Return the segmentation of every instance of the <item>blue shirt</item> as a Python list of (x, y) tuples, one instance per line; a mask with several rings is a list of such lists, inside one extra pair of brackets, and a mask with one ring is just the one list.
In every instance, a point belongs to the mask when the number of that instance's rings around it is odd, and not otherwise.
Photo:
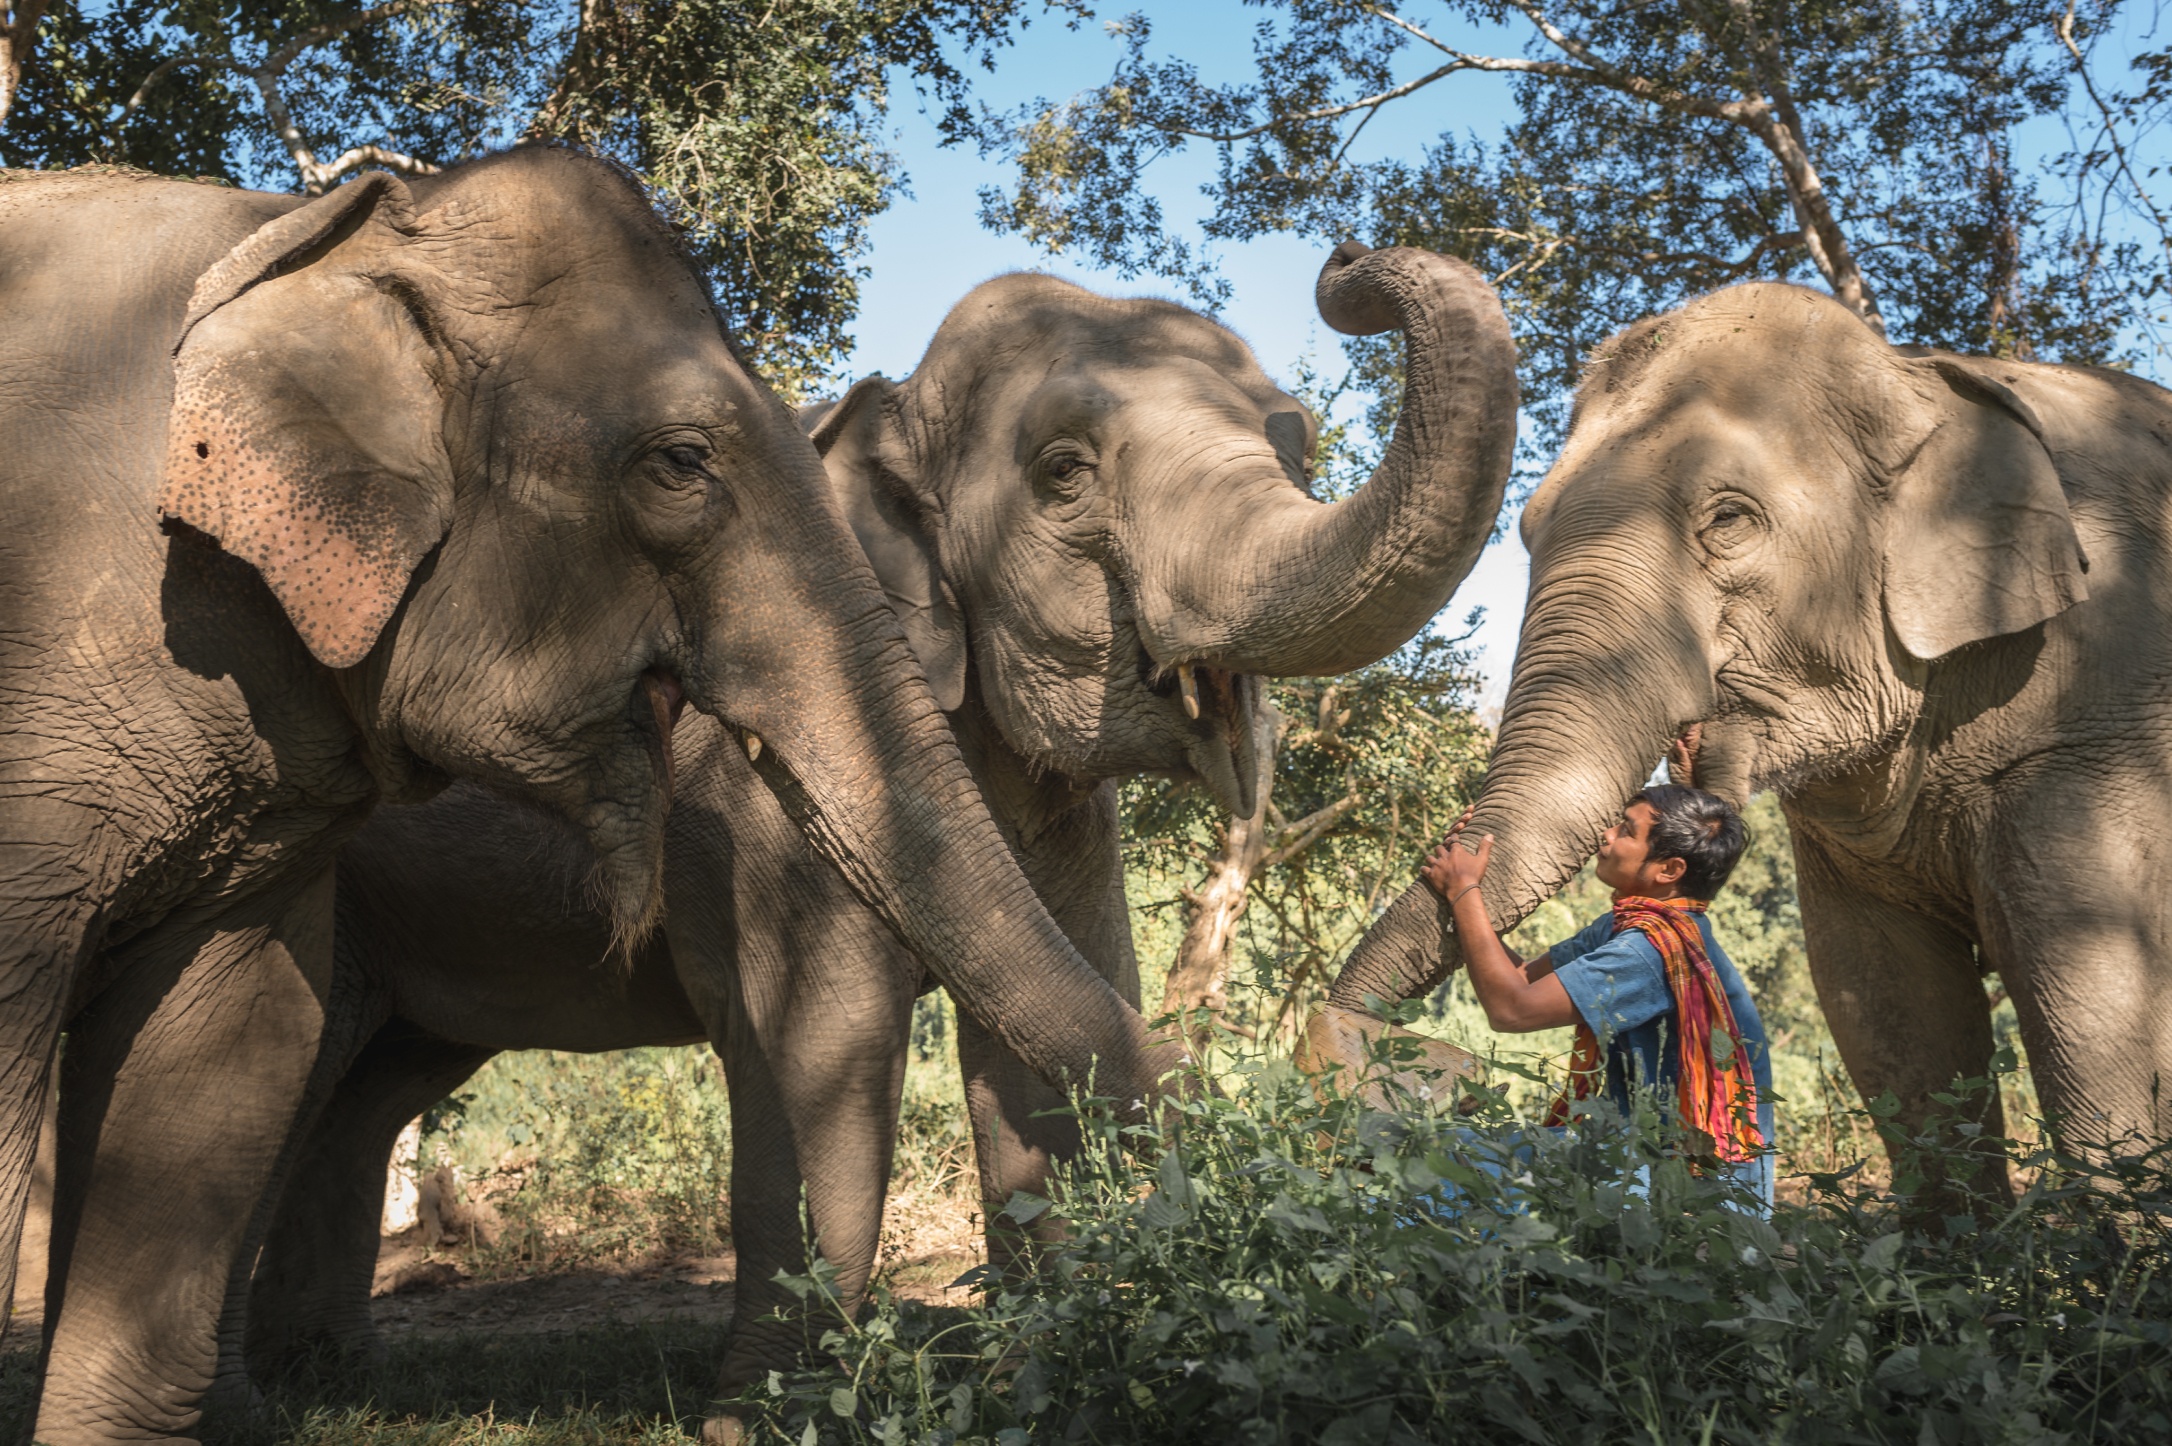
[[(1611, 911), (1548, 951), (1571, 1002), (1602, 1044), (1605, 1055), (1605, 1094), (1626, 1112), (1632, 1085), (1659, 1089), (1670, 1102), (1675, 1095), (1679, 1070), (1675, 1044), (1677, 1010), (1660, 951), (1640, 929), (1617, 930)], [(1769, 1150), (1776, 1137), (1769, 1049), (1760, 1015), (1736, 967), (1718, 943), (1704, 914), (1696, 918), (1708, 957), (1734, 1015), (1741, 1048), (1748, 1052), (1757, 1089), (1757, 1122)]]

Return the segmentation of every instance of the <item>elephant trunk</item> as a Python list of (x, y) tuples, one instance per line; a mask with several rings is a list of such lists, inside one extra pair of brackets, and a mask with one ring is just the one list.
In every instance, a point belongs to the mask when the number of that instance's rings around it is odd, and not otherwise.
[[(1593, 854), (1605, 828), (1612, 824), (1686, 725), (1708, 714), (1713, 694), (1701, 646), (1686, 627), (1670, 626), (1658, 609), (1616, 632), (1595, 628), (1594, 619), (1622, 618), (1622, 578), (1638, 575), (1628, 563), (1582, 585), (1549, 588), (1536, 581), (1498, 739), (1467, 833), (1469, 837), (1496, 836), (1483, 894), (1494, 930), (1505, 935), (1563, 887)], [(1376, 921), (1349, 958), (1330, 991), (1333, 1004), (1362, 1010), (1368, 994), (1392, 1003), (1436, 988), (1462, 961), (1445, 905), (1422, 880), (1415, 883)]]
[(1405, 336), (1405, 396), (1392, 439), (1377, 470), (1360, 490), (1340, 502), (1324, 505), (1281, 483), (1244, 507), (1203, 557), (1196, 546), (1161, 582), (1167, 609), (1156, 656), (1203, 660), (1241, 673), (1331, 676), (1373, 663), (1411, 638), (1437, 613), (1470, 570), (1495, 525), (1511, 467), (1519, 411), (1515, 347), (1498, 298), (1482, 276), (1459, 260), (1404, 246), (1376, 251), (1345, 241), (1324, 265), (1316, 290), (1321, 315), (1337, 330), (1360, 336), (1399, 328)]
[(840, 592), (865, 592), (826, 612), (844, 619), (842, 646), (833, 657), (819, 636), (800, 636), (776, 658), (777, 674), (737, 687), (719, 711), (739, 726), (757, 770), (813, 842), (967, 1010), (1040, 1076), (1059, 1088), (1085, 1087), (1116, 1098), (1133, 1113), (1156, 1096), (1158, 1079), (1183, 1061), (1181, 1048), (1152, 1034), (1143, 1018), (1074, 949), (1025, 878), (989, 812), (897, 620), (863, 572), (834, 582)]

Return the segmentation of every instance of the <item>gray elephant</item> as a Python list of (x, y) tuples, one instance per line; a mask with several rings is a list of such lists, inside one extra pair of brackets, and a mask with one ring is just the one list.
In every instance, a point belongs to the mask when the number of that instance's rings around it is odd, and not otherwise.
[[(1259, 673), (1340, 672), (1377, 659), (1425, 625), (1467, 570), (1497, 517), (1514, 442), (1514, 350), (1496, 297), (1467, 266), (1425, 253), (1343, 247), (1322, 272), (1320, 309), (1345, 331), (1406, 331), (1407, 399), (1386, 459), (1360, 493), (1328, 506), (1303, 491), (1312, 422), (1226, 329), (1167, 303), (1109, 300), (1044, 276), (1016, 275), (983, 285), (955, 307), (910, 379), (864, 381), (814, 422), (839, 498), (953, 721), (976, 781), (1039, 896), (1102, 974), (1135, 1003), (1139, 980), (1122, 884), (1114, 779), (1148, 770), (1199, 779), (1233, 808), (1249, 811), (1259, 762), (1250, 752)], [(353, 1065), (313, 1135), (262, 1255), (250, 1308), (251, 1354), (262, 1361), (320, 1341), (364, 1348), (386, 1159), (400, 1127), (502, 1048), (586, 1049), (712, 1040), (727, 1069), (734, 1136), (730, 1231), (738, 1253), (736, 1323), (720, 1378), (728, 1395), (800, 1350), (798, 1327), (764, 1318), (792, 1303), (773, 1277), (804, 1266), (801, 1194), (848, 1305), (864, 1289), (876, 1253), (914, 998), (925, 986), (922, 964), (799, 839), (748, 767), (771, 743), (692, 720), (682, 731), (681, 791), (668, 825), (668, 923), (623, 979), (604, 967), (607, 921), (581, 906), (564, 847), (541, 825), (476, 790), (457, 790), (425, 808), (381, 812), (342, 855), (340, 960), (365, 994)], [(1075, 1142), (1058, 1095), (993, 1026), (1049, 991), (1040, 964), (1023, 958), (995, 990), (953, 987), (981, 1177), (991, 1222), (1014, 1189), (1042, 1189), (1048, 1161)], [(940, 887), (970, 899), (973, 883), (945, 876)]]
[[(1995, 969), (2014, 999), (2040, 1099), (2068, 1137), (2085, 1143), (2131, 1132), (2162, 1140), (2172, 1116), (2172, 858), (2158, 842), (2172, 780), (2172, 393), (2118, 372), (1971, 358), (1885, 345), (1829, 297), (1782, 284), (1730, 288), (1628, 329), (1594, 354), (1578, 391), (1569, 441), (1521, 521), (1532, 562), (1528, 610), (1496, 748), (1469, 832), (1498, 836), (1487, 896), (1506, 930), (1561, 886), (1670, 745), (1677, 773), (1740, 804), (1755, 787), (1777, 789), (1794, 839), (1810, 965), (1822, 1005), (1857, 1088), (1899, 1097), (1903, 1124), (1921, 1125), (1955, 1077), (1984, 1075), (1994, 1048), (1981, 974)], [(1332, 990), (1345, 1009), (1429, 990), (1460, 962), (1439, 903), (1420, 882), (1362, 940)], [(2001, 1125), (1995, 1096), (1982, 1123)]]
[(220, 1360), (216, 1330), (335, 1008), (333, 855), (378, 800), (419, 800), (459, 776), (566, 820), (607, 951), (632, 949), (660, 908), (673, 724), (682, 697), (770, 740), (762, 774), (886, 919), (950, 975), (1026, 967), (1047, 972), (1051, 1015), (1008, 1014), (1006, 1043), (1054, 1077), (1089, 1069), (1144, 1094), (1165, 1062), (1135, 1012), (1070, 948), (1017, 871), (793, 417), (740, 367), (702, 282), (634, 186), (608, 166), (566, 150), (528, 148), (411, 184), (375, 173), (314, 201), (120, 173), (0, 174), (0, 704), (1, 1256), (11, 1273), (46, 1089), (59, 1053), (58, 1164), (37, 1439), (51, 1444), (186, 1437)]

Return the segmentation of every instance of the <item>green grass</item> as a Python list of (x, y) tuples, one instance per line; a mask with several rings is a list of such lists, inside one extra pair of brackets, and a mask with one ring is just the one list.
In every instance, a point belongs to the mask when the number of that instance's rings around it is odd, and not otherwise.
[[(669, 1323), (497, 1338), (413, 1336), (394, 1340), (386, 1363), (374, 1368), (315, 1373), (304, 1369), (267, 1391), (266, 1416), (260, 1423), (218, 1422), (212, 1439), (248, 1446), (474, 1446), (487, 1442), (537, 1446), (588, 1446), (681, 1441), (680, 1422), (695, 1429), (713, 1390), (725, 1332), (718, 1326)], [(0, 1356), (0, 1440), (17, 1441), (27, 1427), (35, 1350), (16, 1350)]]

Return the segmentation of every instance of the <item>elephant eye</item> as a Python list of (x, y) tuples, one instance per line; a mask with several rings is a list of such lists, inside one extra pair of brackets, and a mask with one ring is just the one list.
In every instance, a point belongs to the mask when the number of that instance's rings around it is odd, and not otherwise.
[(1088, 469), (1088, 464), (1081, 458), (1072, 454), (1065, 454), (1057, 457), (1048, 462), (1046, 469), (1050, 477), (1059, 482), (1069, 481)]
[(654, 454), (662, 464), (660, 480), (667, 486), (675, 488), (693, 488), (702, 486), (713, 480), (707, 464), (714, 453), (708, 446), (694, 442), (681, 442), (660, 447)]
[(1714, 505), (1701, 531), (1701, 535), (1708, 544), (1728, 546), (1748, 540), (1760, 519), (1757, 510), (1745, 501), (1733, 498), (1721, 498)]

